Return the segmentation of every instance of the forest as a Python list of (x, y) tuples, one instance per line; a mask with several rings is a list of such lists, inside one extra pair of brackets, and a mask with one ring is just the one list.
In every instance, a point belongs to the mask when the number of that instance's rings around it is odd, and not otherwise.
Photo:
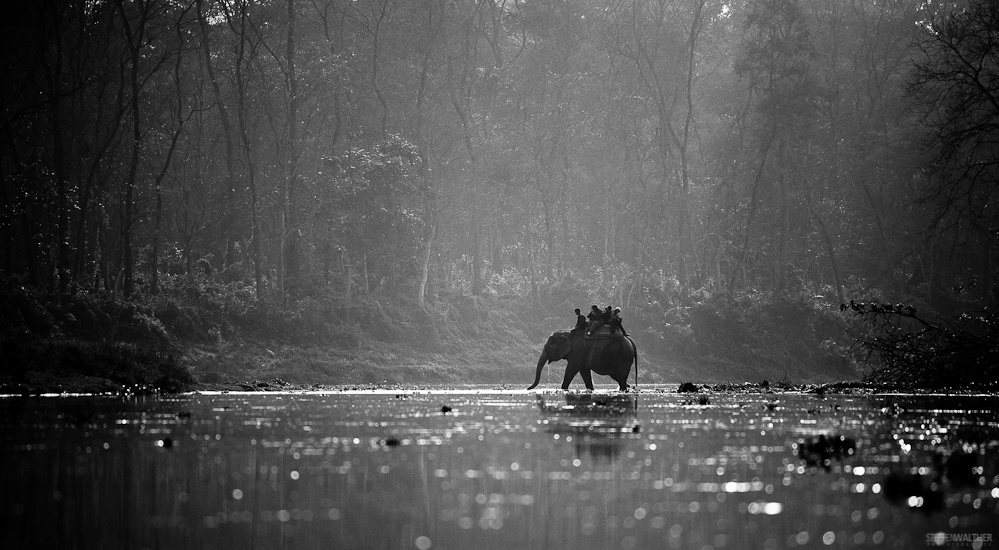
[[(407, 363), (426, 380), (454, 381), (465, 363), (481, 364), (477, 381), (523, 381), (547, 332), (573, 325), (573, 307), (620, 305), (630, 334), (653, 359), (653, 380), (677, 382), (703, 371), (718, 379), (841, 378), (973, 381), (998, 380), (999, 217), (999, 3), (981, 0), (40, 0), (9, 7), (0, 36), (0, 272), (5, 320), (0, 327), (8, 380), (22, 381), (37, 371), (131, 353), (182, 369), (182, 381), (231, 382), (259, 376), (304, 382), (408, 380), (385, 365)], [(278, 344), (295, 347), (295, 361), (270, 358)], [(949, 341), (965, 351), (941, 354)]]

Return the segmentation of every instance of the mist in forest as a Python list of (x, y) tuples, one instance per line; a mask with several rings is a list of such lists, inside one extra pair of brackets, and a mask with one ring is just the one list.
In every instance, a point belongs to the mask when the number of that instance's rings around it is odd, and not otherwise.
[(997, 304), (999, 235), (997, 176), (999, 6), (986, 0), (929, 3), (922, 0), (634, 0), (626, 2), (535, 0), (43, 0), (9, 8), (0, 37), (2, 60), (0, 271), (9, 281), (57, 293), (94, 292), (122, 299), (161, 293), (179, 278), (194, 275), (241, 288), (248, 296), (282, 305), (332, 293), (347, 301), (369, 295), (409, 300), (421, 306), (452, 296), (525, 297), (557, 304), (571, 327), (571, 306), (620, 304), (660, 337), (693, 304), (719, 296), (805, 296), (834, 307), (855, 298), (905, 302), (946, 316)]

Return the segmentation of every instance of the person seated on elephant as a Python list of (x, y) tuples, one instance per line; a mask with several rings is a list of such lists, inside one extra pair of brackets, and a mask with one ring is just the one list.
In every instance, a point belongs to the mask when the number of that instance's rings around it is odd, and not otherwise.
[(594, 320), (598, 317), (602, 315), (600, 308), (596, 305), (592, 305), (589, 313), (587, 316), (588, 320), (592, 322)]
[(597, 305), (592, 305), (590, 310), (586, 316), (586, 328), (585, 330), (588, 334), (589, 330), (589, 327), (593, 322), (600, 314), (600, 310)]
[(610, 336), (615, 336), (618, 329), (623, 336), (628, 336), (621, 323), (620, 312), (620, 306), (613, 309), (609, 306), (589, 324), (587, 335), (594, 335), (606, 324), (609, 328)]
[(593, 316), (587, 328), (587, 335), (590, 336), (597, 334), (604, 326), (609, 324), (611, 319), (610, 316), (611, 311), (609, 307), (602, 310), (594, 306)]
[(622, 324), (622, 320), (620, 316), (621, 308), (619, 307), (615, 307), (611, 314), (610, 328), (611, 326), (611, 334), (614, 335), (616, 330), (620, 330), (623, 336), (629, 336), (627, 332), (623, 328)]
[(585, 330), (588, 323), (587, 318), (581, 314), (580, 308), (575, 308), (574, 312), (576, 316), (576, 326), (570, 331), (575, 333), (580, 331)]

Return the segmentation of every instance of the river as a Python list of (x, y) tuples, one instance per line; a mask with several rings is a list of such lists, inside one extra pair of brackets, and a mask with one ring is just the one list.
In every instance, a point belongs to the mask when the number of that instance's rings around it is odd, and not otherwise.
[(253, 548), (492, 549), (680, 548), (703, 549), (995, 547), (999, 518), (999, 417), (994, 396), (901, 395), (860, 396), (746, 392), (675, 393), (675, 387), (645, 388), (638, 394), (619, 394), (603, 386), (594, 393), (532, 392), (470, 387), (457, 389), (268, 393), (209, 393), (133, 399), (85, 396), (0, 398), (0, 548), (248, 549)]

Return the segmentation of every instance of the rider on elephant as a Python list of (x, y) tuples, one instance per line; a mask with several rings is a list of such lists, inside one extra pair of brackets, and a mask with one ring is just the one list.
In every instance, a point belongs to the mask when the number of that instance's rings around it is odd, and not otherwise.
[(605, 325), (609, 326), (609, 332), (610, 336), (616, 336), (616, 333), (619, 329), (623, 336), (628, 336), (627, 332), (623, 329), (620, 316), (621, 307), (615, 307), (607, 306), (606, 310), (599, 311), (599, 313), (593, 317), (588, 327), (587, 332), (588, 336), (593, 336), (597, 334), (600, 329)]
[(610, 323), (611, 330), (611, 334), (614, 335), (615, 331), (620, 330), (623, 336), (628, 336), (628, 333), (623, 328), (622, 324), (622, 320), (620, 316), (621, 308), (616, 306), (612, 311)]
[(591, 322), (603, 314), (600, 309), (597, 305), (592, 305), (590, 311), (587, 316), (588, 320)]
[(575, 308), (574, 312), (576, 316), (576, 324), (572, 331), (573, 332), (577, 332), (585, 330), (588, 323), (587, 318), (581, 314), (580, 308)]

